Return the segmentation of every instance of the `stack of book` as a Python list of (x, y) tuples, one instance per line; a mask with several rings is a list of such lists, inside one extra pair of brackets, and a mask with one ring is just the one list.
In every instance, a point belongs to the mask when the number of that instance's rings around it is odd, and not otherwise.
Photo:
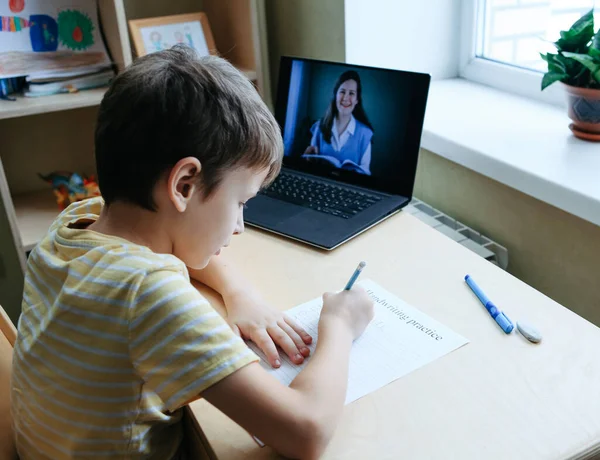
[(115, 75), (115, 73), (111, 68), (82, 73), (78, 72), (60, 75), (52, 74), (29, 76), (26, 79), (27, 85), (24, 94), (27, 97), (37, 97), (62, 93), (67, 93), (107, 86)]

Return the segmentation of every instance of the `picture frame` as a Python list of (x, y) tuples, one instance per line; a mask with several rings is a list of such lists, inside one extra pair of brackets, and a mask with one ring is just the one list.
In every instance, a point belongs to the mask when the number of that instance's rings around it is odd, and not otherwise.
[(217, 51), (207, 15), (202, 12), (138, 19), (128, 21), (134, 47), (137, 56), (141, 56), (164, 49), (168, 49), (178, 43), (183, 43), (195, 49), (199, 56), (211, 54), (216, 55)]

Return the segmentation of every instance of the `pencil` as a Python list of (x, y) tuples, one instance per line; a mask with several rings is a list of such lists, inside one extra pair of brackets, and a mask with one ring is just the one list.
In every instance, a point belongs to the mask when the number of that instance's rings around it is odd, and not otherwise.
[(366, 262), (362, 261), (361, 261), (352, 275), (345, 287), (344, 290), (350, 290), (363, 269), (366, 265)]

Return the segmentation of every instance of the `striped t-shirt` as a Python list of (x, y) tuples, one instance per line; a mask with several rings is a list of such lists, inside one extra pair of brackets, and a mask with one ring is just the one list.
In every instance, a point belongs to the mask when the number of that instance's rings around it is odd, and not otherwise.
[(87, 225), (98, 218), (102, 205), (101, 197), (70, 205), (58, 218), (43, 241), (31, 253), (28, 260), (23, 301), (13, 362), (12, 404), (18, 450), (21, 460), (88, 458), (130, 459), (135, 458), (169, 459), (175, 455), (182, 437), (181, 420), (183, 406), (210, 386), (244, 366), (258, 359), (191, 284), (185, 264), (174, 256), (154, 253), (148, 248), (86, 229)]

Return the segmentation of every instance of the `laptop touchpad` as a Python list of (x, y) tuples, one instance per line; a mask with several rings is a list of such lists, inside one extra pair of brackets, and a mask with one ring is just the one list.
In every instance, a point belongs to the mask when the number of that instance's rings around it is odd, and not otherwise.
[(284, 222), (290, 218), (306, 211), (306, 208), (267, 197), (263, 195), (259, 195), (248, 202), (248, 209), (244, 211), (245, 219), (250, 222), (254, 222), (265, 225), (276, 225)]

